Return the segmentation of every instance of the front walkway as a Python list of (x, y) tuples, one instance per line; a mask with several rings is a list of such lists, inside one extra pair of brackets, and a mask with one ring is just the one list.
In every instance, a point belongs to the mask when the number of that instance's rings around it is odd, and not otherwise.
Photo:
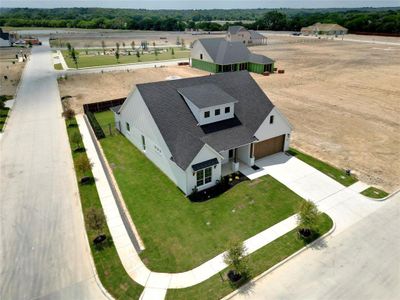
[[(142, 261), (136, 251), (125, 227), (123, 222), (110, 186), (96, 150), (87, 125), (82, 114), (76, 117), (88, 158), (93, 164), (92, 171), (96, 181), (96, 186), (102, 205), (110, 232), (119, 256), (124, 267), (127, 272), (132, 279), (145, 287), (141, 299), (149, 299), (151, 300), (164, 299), (167, 289), (186, 288), (200, 283), (221, 271), (227, 267), (223, 260), (225, 252), (218, 255), (212, 259), (193, 269), (182, 273), (160, 273), (150, 271)], [(297, 215), (294, 215), (284, 220), (246, 240), (244, 243), (247, 249), (247, 253), (250, 254), (297, 227)]]
[(271, 156), (266, 157), (256, 161), (255, 163), (260, 169), (256, 171), (245, 165), (240, 165), (240, 171), (250, 179), (252, 180), (265, 175), (270, 175), (285, 185), (290, 189), (305, 199), (310, 200), (317, 204), (320, 210), (328, 214), (335, 222), (336, 228), (333, 234), (336, 235), (346, 228), (373, 212), (383, 204), (376, 201), (372, 201), (359, 193), (359, 189), (365, 189), (367, 186), (361, 183), (356, 183), (349, 187), (344, 186), (328, 176), (293, 156), (283, 153), (278, 153)]

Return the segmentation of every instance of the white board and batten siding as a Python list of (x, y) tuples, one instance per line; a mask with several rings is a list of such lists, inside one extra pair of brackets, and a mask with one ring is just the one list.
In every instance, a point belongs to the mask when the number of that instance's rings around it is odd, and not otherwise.
[[(169, 150), (151, 114), (143, 100), (138, 89), (137, 89), (131, 94), (130, 94), (122, 106), (116, 120), (120, 122), (121, 133), (141, 151), (183, 191), (186, 193), (187, 186), (186, 181), (186, 173), (180, 168), (170, 159), (172, 155)], [(143, 148), (142, 137), (143, 135), (145, 139), (145, 149)], [(129, 125), (129, 132), (127, 126), (127, 122)]]
[[(291, 125), (279, 110), (275, 106), (273, 109), (255, 133), (255, 137), (260, 141), (266, 140), (278, 136), (285, 135), (284, 151), (287, 151), (289, 149), (290, 139), (290, 134), (293, 129)], [(270, 117), (273, 116), (274, 120), (272, 124), (270, 124)]]
[(210, 55), (207, 52), (201, 43), (197, 40), (196, 40), (193, 45), (193, 47), (191, 50), (191, 58), (204, 61), (213, 63), (214, 62)]
[(196, 188), (199, 191), (210, 187), (216, 184), (216, 181), (221, 179), (221, 161), (222, 157), (218, 154), (209, 146), (206, 143), (203, 147), (195, 157), (187, 169), (186, 168), (187, 188), (186, 193), (187, 195), (192, 193), (197, 184), (197, 179), (196, 174), (197, 173), (193, 172), (192, 165), (206, 161), (217, 157), (218, 164), (212, 167), (212, 178), (211, 182)]

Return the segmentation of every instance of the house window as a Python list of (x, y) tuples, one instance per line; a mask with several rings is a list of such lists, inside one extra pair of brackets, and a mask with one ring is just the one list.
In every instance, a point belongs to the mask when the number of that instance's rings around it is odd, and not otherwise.
[(200, 58), (202, 61), (203, 58), (203, 54), (200, 54)]
[(216, 109), (215, 112), (216, 117), (218, 115), (220, 115), (220, 109)]
[(141, 136), (142, 142), (143, 151), (147, 150), (146, 149), (146, 143), (145, 138), (143, 135)]
[(270, 124), (273, 124), (274, 120), (274, 116), (272, 114), (270, 117)]
[(196, 172), (196, 183), (197, 187), (198, 187), (211, 182), (212, 180), (212, 167), (208, 167), (208, 168), (203, 169)]
[(209, 118), (210, 116), (210, 112), (209, 111), (205, 111), (204, 114), (204, 115), (205, 118)]
[(129, 133), (130, 129), (130, 125), (127, 121), (126, 123), (126, 129)]
[(225, 111), (226, 115), (228, 113), (230, 113), (230, 107), (228, 106), (229, 107), (225, 107)]

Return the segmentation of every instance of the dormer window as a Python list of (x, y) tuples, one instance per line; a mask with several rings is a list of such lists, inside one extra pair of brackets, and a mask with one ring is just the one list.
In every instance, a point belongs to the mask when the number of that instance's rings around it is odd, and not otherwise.
[(200, 58), (202, 61), (203, 58), (203, 54), (200, 54)]
[(204, 84), (184, 87), (177, 90), (187, 104), (193, 115), (196, 119), (199, 126), (222, 121), (234, 118), (234, 106), (238, 101), (221, 88), (215, 84), (206, 83)]

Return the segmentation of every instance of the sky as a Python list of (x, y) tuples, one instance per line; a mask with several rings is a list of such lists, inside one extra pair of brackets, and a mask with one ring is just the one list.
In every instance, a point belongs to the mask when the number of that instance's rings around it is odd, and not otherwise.
[(206, 9), (217, 8), (221, 9), (238, 8), (316, 8), (369, 7), (396, 7), (400, 6), (400, 0), (268, 0), (244, 0), (240, 1), (234, 0), (216, 0), (212, 1), (208, 0), (145, 0), (140, 1), (132, 0), (0, 0), (0, 7), (27, 7), (44, 8), (67, 7), (96, 7), (119, 8), (134, 8), (157, 9)]

